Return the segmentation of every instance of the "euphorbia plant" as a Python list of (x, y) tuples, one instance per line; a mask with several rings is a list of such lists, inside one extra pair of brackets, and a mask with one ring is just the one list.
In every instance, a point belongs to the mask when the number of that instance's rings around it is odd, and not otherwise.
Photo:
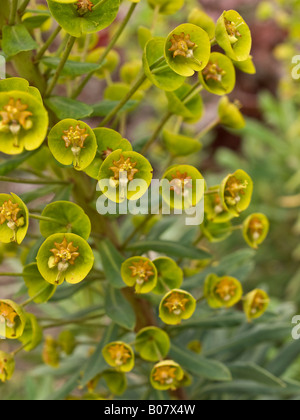
[[(44, 38), (43, 29), (25, 24), (27, 7), (34, 16), (40, 17), (32, 2), (12, 0), (7, 8), (1, 6), (2, 51), (20, 77), (0, 81), (0, 149), (4, 154), (0, 164), (1, 182), (4, 192), (8, 183), (40, 185), (34, 190), (21, 190), (19, 195), (2, 193), (0, 197), (0, 242), (10, 244), (0, 248), (5, 268), (12, 267), (12, 272), (2, 271), (0, 276), (22, 277), (20, 290), (13, 300), (0, 299), (0, 319), (6, 339), (20, 339), (22, 346), (14, 350), (4, 343), (10, 353), (0, 351), (0, 380), (11, 380), (14, 364), (13, 357), (22, 350), (42, 352), (44, 362), (54, 369), (72, 359), (71, 368), (63, 372), (73, 373), (67, 386), (55, 392), (52, 387), (47, 398), (74, 398), (73, 392), (82, 399), (133, 398), (188, 398), (195, 395), (190, 388), (194, 380), (196, 393), (201, 385), (233, 380), (236, 371), (226, 358), (211, 359), (209, 351), (200, 356), (195, 349), (201, 349), (199, 326), (223, 329), (223, 339), (238, 333), (230, 327), (256, 328), (255, 319), (264, 315), (269, 303), (267, 292), (259, 289), (243, 296), (244, 267), (242, 263), (225, 264), (211, 243), (224, 240), (235, 230), (243, 231), (247, 244), (254, 248), (263, 243), (268, 231), (268, 219), (259, 212), (237, 225), (236, 220), (250, 206), (253, 189), (251, 176), (240, 167), (218, 184), (206, 182), (200, 163), (201, 138), (218, 123), (233, 129), (243, 127), (244, 121), (238, 105), (226, 97), (235, 87), (237, 62), (250, 61), (251, 31), (236, 11), (224, 12), (216, 25), (203, 11), (188, 11), (190, 21), (174, 28), (164, 16), (164, 34), (158, 38), (155, 28), (157, 17), (177, 13), (183, 6), (183, 1), (149, 0), (148, 4), (132, 2), (124, 19), (116, 20), (120, 4), (118, 0), (48, 0), (48, 7), (42, 12), (52, 23), (52, 31), (39, 48), (37, 42)], [(115, 50), (134, 12), (146, 8), (154, 9), (153, 28), (138, 28), (140, 61), (132, 60), (128, 35), (123, 43), (122, 66), (119, 70)], [(202, 89), (222, 97), (216, 121), (200, 132), (197, 124), (205, 111), (201, 93)], [(204, 222), (187, 229), (183, 217), (164, 214), (164, 204), (172, 211), (196, 209), (204, 201)], [(141, 114), (137, 113), (148, 99), (149, 113), (164, 112), (153, 131), (153, 119), (143, 115), (142, 130), (138, 125)], [(170, 189), (159, 186), (150, 198), (157, 203), (155, 214), (151, 214), (148, 197), (153, 177), (166, 181)], [(92, 86), (88, 84), (91, 78), (104, 98), (93, 104), (83, 102)], [(98, 37), (112, 24), (107, 45), (98, 49)], [(103, 199), (117, 208), (113, 214), (100, 207)], [(212, 50), (217, 42), (224, 50), (223, 54)], [(137, 121), (137, 130), (129, 130), (129, 121)], [(271, 380), (267, 372), (261, 368), (260, 375)], [(99, 77), (104, 78), (104, 89), (98, 83)], [(20, 257), (20, 263), (14, 266), (15, 257)], [(8, 158), (9, 154), (21, 154), (16, 158)], [(238, 377), (249, 374), (241, 369)], [(132, 216), (127, 211), (135, 204)], [(22, 301), (27, 292), (30, 298)], [(66, 92), (60, 87), (66, 83)], [(0, 293), (6, 295), (4, 286)]]

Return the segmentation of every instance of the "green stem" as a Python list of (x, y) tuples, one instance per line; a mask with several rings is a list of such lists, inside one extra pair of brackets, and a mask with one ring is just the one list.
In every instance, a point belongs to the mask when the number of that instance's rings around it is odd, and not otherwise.
[(34, 301), (36, 299), (42, 295), (48, 288), (50, 286), (48, 286), (38, 292), (37, 294), (24, 302), (20, 305), (23, 309), (24, 308)]
[(45, 221), (59, 224), (63, 226), (65, 225), (65, 223), (53, 218), (47, 217), (42, 216), (29, 213), (29, 217), (33, 219), (39, 220), (41, 221)]
[(9, 22), (8, 22), (11, 26), (15, 24), (16, 18), (17, 9), (18, 5), (18, 0), (12, 0), (11, 8), (10, 11)]
[(52, 92), (55, 87), (57, 82), (64, 67), (72, 50), (73, 47), (77, 37), (73, 37), (69, 35), (67, 44), (59, 65), (48, 88), (47, 88), (45, 96), (48, 97), (50, 96)]
[[(111, 51), (119, 39), (130, 20), (136, 7), (137, 7), (137, 3), (133, 3), (130, 8), (124, 20), (120, 26), (118, 30), (106, 48), (104, 52), (101, 56), (98, 62), (99, 65), (102, 65), (110, 51)], [(80, 94), (89, 81), (92, 77), (94, 75), (95, 71), (93, 71), (88, 74), (83, 80), (76, 90), (72, 96), (73, 99), (76, 99)]]
[(205, 136), (208, 133), (220, 124), (220, 119), (219, 117), (216, 119), (205, 128), (197, 135), (196, 139), (199, 140)]
[(19, 178), (13, 178), (4, 176), (0, 176), (0, 181), (7, 182), (24, 184), (39, 185), (69, 185), (69, 182), (65, 181), (57, 180), (53, 181), (47, 180), (35, 180)]
[(155, 216), (154, 214), (149, 214), (142, 222), (142, 223), (137, 226), (134, 230), (128, 237), (121, 246), (120, 249), (121, 250), (127, 249), (126, 248), (131, 241), (136, 235), (138, 233), (144, 228), (151, 219), (151, 218)]
[(21, 15), (21, 17), (24, 13), (27, 7), (30, 2), (30, 0), (24, 0), (20, 7), (18, 11), (19, 15)]
[(85, 323), (85, 322), (97, 319), (105, 315), (105, 313), (100, 314), (88, 317), (80, 319), (74, 320), (61, 321), (51, 324), (47, 325), (42, 328), (45, 330), (63, 326), (71, 324), (78, 324)]
[(30, 341), (24, 344), (16, 350), (15, 351), (11, 353), (11, 356), (15, 357), (15, 356), (27, 347), (30, 343)]
[(59, 25), (44, 44), (42, 48), (40, 49), (35, 58), (35, 62), (37, 62), (41, 60), (45, 53), (56, 38), (62, 29)]
[(0, 277), (22, 277), (23, 275), (23, 273), (15, 273), (11, 272), (13, 273), (7, 272), (0, 272)]

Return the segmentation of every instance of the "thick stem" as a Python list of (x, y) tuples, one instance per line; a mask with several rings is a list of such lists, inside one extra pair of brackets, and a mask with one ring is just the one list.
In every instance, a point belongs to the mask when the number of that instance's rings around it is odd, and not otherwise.
[(9, 25), (14, 25), (16, 21), (16, 17), (18, 4), (18, 0), (12, 0), (11, 8), (10, 10)]
[(26, 10), (27, 7), (30, 2), (30, 0), (24, 0), (19, 9), (18, 10), (19, 15), (22, 16)]
[[(108, 45), (98, 62), (99, 66), (103, 64), (107, 56), (119, 39), (131, 18), (136, 7), (137, 7), (137, 3), (133, 3), (130, 8), (125, 18), (120, 27)], [(88, 74), (83, 80), (76, 90), (72, 96), (73, 99), (76, 99), (80, 94), (89, 81), (92, 77), (94, 75), (95, 71), (93, 71)]]
[(74, 45), (76, 38), (71, 36), (69, 36), (66, 48), (62, 57), (59, 65), (46, 91), (45, 96), (49, 97), (54, 89), (62, 71), (66, 63)]

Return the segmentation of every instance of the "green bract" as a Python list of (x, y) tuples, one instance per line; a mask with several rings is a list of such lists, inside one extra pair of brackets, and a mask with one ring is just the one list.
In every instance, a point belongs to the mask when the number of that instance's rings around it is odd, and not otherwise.
[(166, 15), (171, 15), (175, 13), (180, 10), (183, 6), (184, 4), (184, 0), (148, 0), (148, 4), (154, 9), (159, 8), (159, 13)]
[(205, 215), (208, 222), (218, 223), (222, 223), (230, 221), (234, 217), (233, 214), (226, 211), (222, 203), (220, 192), (220, 186), (210, 187), (207, 192), (205, 196)]
[[(119, 10), (120, 0), (108, 0), (102, 3), (103, 5), (91, 10), (84, 7), (78, 7), (76, 3), (72, 1), (72, 4), (60, 3), (53, 0), (47, 0), (49, 8), (53, 16), (66, 32), (75, 37), (80, 37), (84, 34), (90, 34), (101, 30), (109, 26), (115, 19)], [(92, 2), (95, 6), (104, 0), (93, 0)]]
[(237, 279), (227, 276), (219, 277), (213, 273), (206, 278), (204, 288), (204, 295), (210, 307), (215, 308), (228, 308), (233, 306), (241, 300), (243, 293), (242, 285)]
[(166, 41), (165, 48), (165, 58), (170, 67), (177, 73), (182, 76), (189, 77), (194, 75), (195, 71), (202, 71), (206, 66), (210, 57), (211, 46), (208, 34), (204, 30), (197, 26), (192, 24), (184, 24), (179, 26), (169, 34)]
[(29, 215), (27, 207), (19, 197), (12, 193), (11, 195), (7, 194), (0, 194), (0, 242), (5, 243), (15, 242), (21, 244), (26, 236), (28, 230), (29, 224)]
[(151, 182), (153, 169), (148, 160), (140, 154), (132, 151), (127, 151), (117, 150), (108, 156), (101, 166), (99, 176), (99, 186), (104, 195), (111, 200), (118, 203), (124, 201), (127, 195), (128, 200), (137, 200), (143, 196), (147, 190)]
[(69, 233), (63, 234), (59, 233), (51, 236), (43, 243), (38, 253), (37, 258), (38, 269), (45, 280), (49, 283), (55, 285), (61, 285), (65, 280), (69, 283), (76, 284), (84, 280), (92, 268), (94, 263), (94, 258), (93, 253), (88, 243), (80, 237), (74, 234)]
[(165, 145), (169, 151), (173, 156), (187, 156), (196, 153), (202, 149), (202, 143), (198, 140), (193, 138), (178, 134), (172, 132), (164, 129), (163, 136), (163, 140)]
[(3, 383), (10, 380), (12, 377), (14, 373), (15, 367), (15, 362), (14, 357), (10, 354), (0, 351), (0, 381)]
[(250, 29), (244, 20), (239, 13), (233, 10), (228, 10), (230, 11), (225, 11), (219, 19), (216, 26), (216, 39), (218, 43), (224, 50), (228, 56), (232, 59), (236, 61), (243, 61), (247, 60), (250, 54), (252, 45), (252, 41)]
[(42, 213), (42, 217), (53, 219), (53, 221), (43, 220), (40, 221), (40, 230), (42, 235), (46, 238), (56, 233), (73, 233), (81, 237), (86, 240), (89, 238), (91, 231), (91, 226), (90, 219), (80, 207), (74, 203), (65, 201), (57, 201), (46, 206)]
[(155, 365), (151, 373), (150, 379), (152, 387), (162, 391), (172, 389), (170, 390), (174, 390), (178, 388), (180, 382), (184, 376), (184, 372), (180, 366), (180, 365), (175, 362), (171, 360), (165, 360)]
[[(101, 67), (95, 74), (95, 75), (101, 79), (105, 78), (107, 73), (109, 74), (113, 72), (117, 67), (119, 65), (120, 59), (119, 55), (115, 50), (111, 50), (106, 57), (104, 63)], [(105, 52), (105, 48), (102, 47), (100, 48), (95, 49), (89, 53), (86, 59), (87, 63), (98, 63), (100, 58), (103, 54)]]
[(110, 366), (115, 368), (121, 372), (130, 372), (134, 367), (135, 362), (134, 353), (131, 347), (125, 343), (120, 341), (110, 343), (103, 348), (102, 353), (105, 360)]
[(196, 301), (191, 294), (185, 291), (178, 289), (174, 289), (165, 295), (160, 304), (159, 311), (159, 315), (161, 319), (165, 324), (170, 325), (176, 325), (180, 324), (182, 320), (186, 320), (192, 317), (196, 309)]
[(26, 313), (26, 323), (23, 335), (19, 338), (19, 340), (24, 346), (25, 344), (24, 350), (28, 352), (29, 352), (35, 349), (41, 342), (43, 337), (43, 333), (42, 329), (38, 323), (37, 318), (32, 314)]
[(42, 356), (45, 364), (55, 369), (59, 367), (60, 363), (60, 352), (59, 354), (60, 347), (57, 341), (50, 336), (47, 336), (44, 343), (43, 352)]
[(198, 121), (202, 117), (203, 113), (203, 103), (201, 95), (196, 92), (191, 93), (191, 85), (185, 84), (174, 92), (166, 92), (167, 97), (169, 105), (169, 110), (174, 114), (183, 117), (185, 122), (190, 123), (194, 123)]
[(16, 339), (20, 338), (23, 334), (26, 322), (26, 316), (23, 308), (14, 302), (10, 300), (0, 300), (0, 315), (1, 333), (5, 338), (10, 339)]
[[(29, 93), (24, 91), (12, 90), (8, 92), (4, 91), (0, 92), (0, 152), (12, 155), (20, 154), (25, 149), (29, 151), (39, 148), (45, 139), (47, 133), (48, 123), (48, 115), (42, 104), (33, 93), (37, 91), (33, 88), (26, 88)], [(16, 81), (12, 83), (18, 86), (24, 82)], [(1, 82), (0, 83), (1, 90)]]
[(152, 291), (155, 287), (157, 283), (157, 270), (153, 262), (147, 258), (143, 257), (133, 257), (126, 260), (122, 265), (121, 272), (122, 278), (125, 284), (130, 287), (135, 287), (136, 293), (146, 294)]
[(172, 208), (181, 210), (196, 206), (200, 202), (204, 195), (204, 180), (202, 175), (195, 167), (188, 165), (177, 165), (168, 169), (164, 174), (162, 179), (169, 182), (163, 182), (161, 189), (163, 200)]
[(234, 61), (233, 59), (233, 62), (236, 68), (245, 73), (250, 74), (256, 74), (256, 68), (252, 57), (250, 56), (247, 60), (243, 61)]
[(267, 309), (269, 305), (270, 300), (268, 294), (264, 291), (259, 289), (255, 289), (244, 297), (244, 311), (247, 317), (248, 321), (259, 318), (264, 314)]
[(214, 94), (219, 95), (223, 95), (231, 93), (235, 86), (236, 80), (236, 75), (234, 66), (232, 62), (229, 58), (224, 55), (220, 53), (215, 52), (211, 54), (208, 65), (206, 67), (199, 75), (199, 79), (206, 90)]
[(24, 267), (23, 274), (24, 281), (27, 288), (29, 297), (32, 298), (36, 297), (33, 301), (38, 304), (44, 303), (51, 299), (55, 292), (58, 286), (50, 284), (44, 280), (39, 271), (36, 263), (32, 263)]
[(107, 386), (111, 392), (113, 394), (119, 396), (123, 394), (126, 391), (127, 387), (127, 379), (125, 374), (121, 372), (116, 371), (112, 369), (107, 369), (109, 370), (104, 371), (101, 376), (105, 381)]
[[(232, 226), (230, 222), (217, 222), (219, 223), (211, 222), (206, 220), (201, 226), (201, 230), (204, 235), (209, 241), (213, 243), (217, 243), (223, 241), (229, 237), (232, 233)], [(233, 214), (232, 217), (234, 217)]]
[(147, 42), (144, 50), (143, 61), (144, 70), (146, 75), (151, 82), (157, 87), (166, 91), (172, 91), (176, 90), (181, 86), (182, 86), (185, 80), (185, 77), (181, 76), (172, 70), (169, 66), (164, 63), (156, 65), (152, 71), (152, 66), (159, 61), (164, 54), (165, 42), (165, 38), (154, 38)]
[(168, 355), (170, 348), (170, 339), (167, 333), (160, 329), (156, 327), (147, 327), (141, 330), (140, 330), (136, 337), (135, 346), (136, 350), (140, 353), (140, 355), (143, 359), (147, 361), (156, 362), (164, 358)]
[(269, 231), (270, 225), (268, 218), (264, 214), (256, 213), (251, 215), (244, 221), (243, 228), (243, 235), (246, 241), (252, 248), (257, 249), (259, 245), (263, 243), (267, 236)]
[(189, 22), (190, 23), (198, 26), (207, 32), (211, 41), (215, 36), (215, 24), (212, 18), (202, 10), (197, 8), (196, 8), (194, 9), (193, 9), (188, 18)]
[(78, 170), (82, 170), (88, 167), (94, 159), (97, 151), (97, 142), (93, 131), (86, 123), (71, 119), (65, 119), (54, 126), (50, 132), (48, 138), (48, 144), (50, 150), (57, 161), (64, 165), (74, 165), (74, 168)]
[(219, 104), (219, 108), (218, 110), (220, 121), (220, 123), (229, 128), (236, 129), (240, 129), (244, 128), (246, 124), (244, 118), (239, 109), (239, 104), (231, 103), (226, 95), (220, 100)]
[(244, 211), (249, 207), (252, 198), (253, 188), (253, 182), (249, 175), (245, 171), (241, 170), (237, 170), (234, 174), (228, 175), (224, 180), (221, 185), (221, 190), (222, 204), (225, 209), (232, 214), (237, 217)]
[(164, 294), (171, 289), (176, 289), (180, 288), (183, 282), (183, 272), (181, 268), (177, 265), (175, 261), (168, 257), (160, 257), (153, 261), (154, 264), (157, 270), (158, 278), (157, 284), (153, 292), (157, 294)]
[(90, 165), (84, 170), (89, 176), (95, 179), (99, 179), (99, 172), (103, 162), (111, 153), (117, 150), (128, 151), (132, 151), (132, 147), (129, 141), (125, 139), (117, 132), (111, 129), (105, 128), (98, 128), (94, 130), (96, 138), (98, 148), (96, 156), (91, 165)]
[(71, 331), (67, 330), (66, 331), (62, 331), (59, 335), (58, 339), (58, 343), (59, 345), (66, 355), (72, 355), (76, 347), (76, 340), (74, 335)]

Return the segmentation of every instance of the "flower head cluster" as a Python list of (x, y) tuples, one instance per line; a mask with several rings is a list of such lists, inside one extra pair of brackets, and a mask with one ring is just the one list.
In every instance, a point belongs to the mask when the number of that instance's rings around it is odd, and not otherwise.
[(133, 181), (134, 177), (139, 171), (136, 167), (137, 166), (137, 162), (132, 162), (130, 157), (128, 157), (125, 161), (125, 158), (122, 154), (119, 161), (114, 161), (113, 164), (114, 166), (110, 167), (110, 170), (114, 172), (114, 178), (115, 180), (119, 180), (122, 178), (122, 174), (126, 173), (128, 181)]
[(240, 39), (242, 36), (238, 30), (236, 23), (225, 18), (225, 24), (226, 30), (230, 38), (231, 43), (233, 44), (237, 42), (239, 37)]
[(5, 326), (9, 328), (14, 329), (14, 328), (16, 324), (16, 319), (18, 316), (18, 315), (14, 308), (4, 302), (0, 302), (0, 323), (5, 324)]
[(84, 14), (88, 12), (92, 12), (94, 5), (90, 0), (78, 0), (76, 4), (78, 12)]
[(216, 63), (209, 62), (209, 63), (202, 73), (206, 81), (212, 80), (218, 82), (222, 82), (222, 78), (226, 75), (226, 71), (225, 71)]
[(189, 299), (184, 295), (179, 293), (179, 292), (175, 292), (169, 296), (164, 303), (164, 305), (169, 311), (169, 312), (179, 316), (180, 315), (186, 310), (186, 305), (189, 301)]
[(238, 179), (234, 176), (230, 177), (226, 185), (225, 190), (225, 202), (230, 206), (234, 206), (240, 202), (241, 200), (241, 196), (246, 194), (245, 193), (246, 188), (247, 189), (248, 185), (248, 181), (246, 180), (242, 181)]
[(191, 38), (189, 34), (186, 35), (183, 31), (180, 35), (178, 35), (174, 34), (170, 41), (171, 41), (172, 45), (169, 51), (174, 53), (173, 54), (173, 58), (177, 58), (175, 57), (180, 56), (187, 58), (189, 58), (193, 57), (193, 52), (197, 47), (197, 45), (193, 42), (192, 42), (190, 38)]
[(136, 281), (137, 285), (142, 285), (146, 282), (148, 282), (150, 277), (154, 276), (155, 274), (153, 270), (148, 261), (141, 260), (141, 261), (132, 263), (132, 266), (129, 267), (132, 272), (132, 277), (137, 277)]
[(174, 384), (176, 377), (176, 367), (172, 366), (158, 366), (154, 371), (153, 376), (153, 380), (161, 384), (162, 385), (170, 385)]
[(186, 193), (186, 188), (191, 189), (192, 189), (192, 177), (188, 176), (187, 172), (183, 173), (177, 170), (176, 174), (172, 175), (173, 180), (171, 182), (171, 187), (170, 189), (176, 193), (174, 194), (181, 195), (185, 193)]
[(10, 200), (4, 202), (2, 206), (0, 206), (0, 225), (7, 223), (8, 228), (10, 228), (14, 233), (14, 237), (13, 239), (15, 242), (16, 238), (16, 232), (18, 228), (23, 226), (24, 224), (24, 218), (19, 214), (21, 210), (18, 203), (15, 204)]
[(72, 242), (68, 243), (66, 236), (61, 244), (54, 242), (55, 248), (51, 249), (50, 251), (53, 255), (49, 260), (48, 264), (50, 268), (57, 267), (59, 272), (58, 279), (57, 277), (57, 282), (59, 282), (62, 273), (68, 269), (70, 265), (74, 265), (76, 260), (80, 255), (78, 251), (79, 247), (74, 247)]
[(231, 300), (236, 294), (237, 289), (237, 285), (232, 279), (228, 278), (224, 278), (218, 283), (216, 287), (215, 292), (224, 302), (227, 302)]
[[(2, 120), (0, 123), (1, 130), (11, 132), (16, 138), (22, 128), (28, 130), (32, 128), (32, 121), (28, 118), (32, 116), (32, 112), (28, 111), (28, 105), (22, 103), (21, 99), (17, 99), (11, 98), (8, 103), (8, 104), (4, 106), (0, 113)], [(19, 147), (17, 140), (15, 146)]]
[(112, 345), (107, 349), (110, 355), (111, 359), (115, 362), (116, 366), (121, 366), (127, 363), (127, 362), (131, 357), (130, 351), (122, 344), (115, 344), (113, 345)]

